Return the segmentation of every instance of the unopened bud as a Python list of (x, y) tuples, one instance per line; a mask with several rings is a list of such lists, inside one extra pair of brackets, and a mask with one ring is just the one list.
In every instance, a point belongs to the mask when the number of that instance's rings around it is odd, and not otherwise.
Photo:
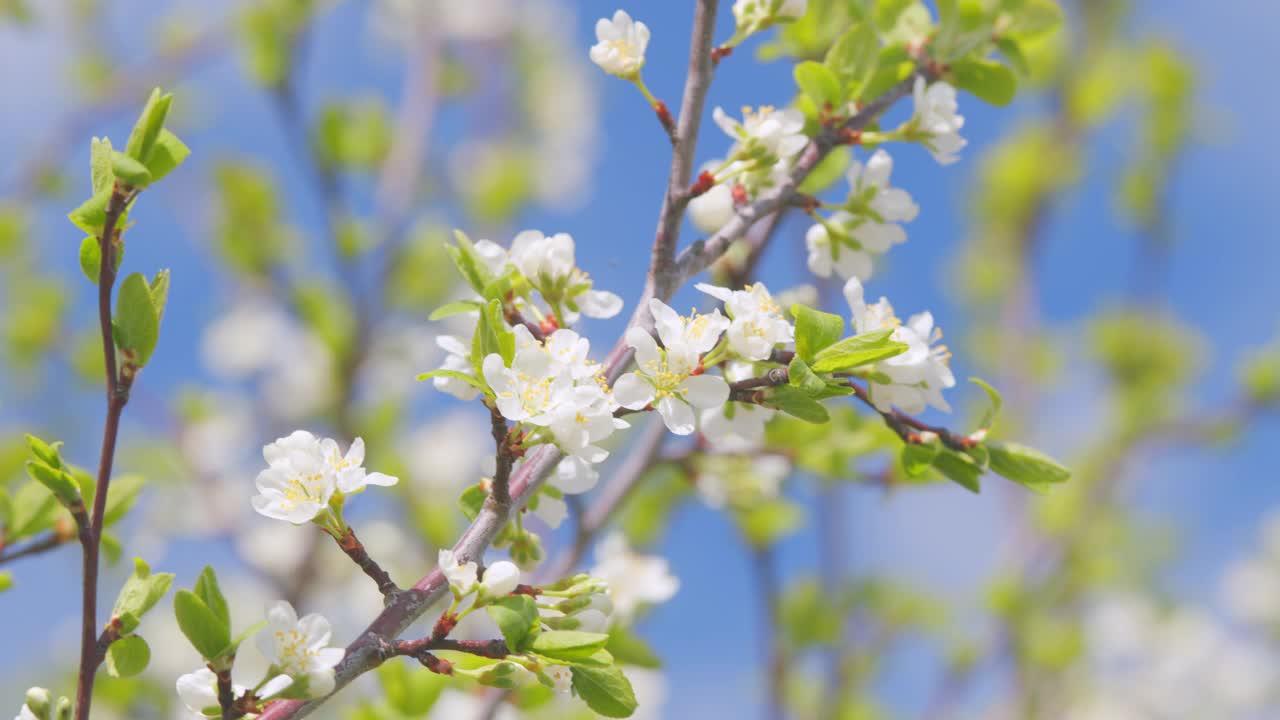
[(47, 720), (49, 713), (52, 700), (50, 693), (47, 689), (39, 687), (32, 687), (27, 690), (25, 700), (25, 705), (35, 716), (41, 720)]

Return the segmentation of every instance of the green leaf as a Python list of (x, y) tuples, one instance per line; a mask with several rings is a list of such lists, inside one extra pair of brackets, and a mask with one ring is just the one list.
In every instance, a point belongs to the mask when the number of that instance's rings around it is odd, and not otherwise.
[(917, 477), (921, 475), (931, 467), (940, 450), (940, 442), (936, 440), (928, 443), (904, 443), (901, 453), (901, 460), (903, 468), (907, 474), (913, 477)]
[(143, 188), (151, 183), (152, 177), (150, 172), (143, 163), (124, 153), (116, 151), (112, 153), (112, 171), (115, 177), (124, 184), (136, 188)]
[(158, 136), (149, 156), (144, 162), (153, 183), (160, 180), (185, 161), (192, 151), (175, 135), (166, 129), (162, 129)]
[(901, 354), (909, 348), (906, 344), (891, 340), (892, 328), (850, 337), (827, 347), (817, 354), (812, 366), (815, 371), (822, 373), (847, 371)]
[(13, 586), (12, 574), (8, 571), (0, 572), (0, 592), (3, 592), (12, 588)]
[(795, 356), (788, 367), (789, 382), (791, 386), (799, 388), (811, 396), (826, 391), (826, 381), (816, 375), (800, 357)]
[(456, 266), (461, 274), (477, 293), (483, 293), (484, 289), (493, 281), (493, 275), (477, 254), (472, 243), (465, 233), (460, 230), (455, 230), (456, 245), (447, 246), (448, 251)]
[(571, 659), (576, 656), (587, 655), (604, 648), (610, 637), (605, 633), (592, 633), (569, 630), (540, 631), (527, 646), (529, 650), (548, 657)]
[(125, 153), (137, 161), (145, 163), (151, 154), (163, 127), (172, 102), (172, 94), (163, 94), (159, 88), (154, 88), (131, 133), (127, 143)]
[(615, 666), (598, 667), (594, 666), (573, 666), (572, 671), (572, 687), (594, 712), (606, 717), (617, 718), (631, 717), (637, 707), (637, 702), (631, 684), (621, 670)]
[(174, 608), (179, 627), (188, 640), (207, 662), (217, 660), (230, 643), (230, 627), (194, 593), (181, 589), (175, 594)]
[(963, 60), (952, 64), (951, 69), (956, 88), (965, 90), (991, 105), (1005, 106), (1016, 96), (1017, 82), (1015, 75), (1009, 68), (997, 62), (982, 60)]
[(505, 321), (501, 301), (494, 299), (488, 302), (482, 313), (486, 317), (488, 330), (492, 335), (493, 349), (487, 350), (486, 355), (490, 352), (497, 352), (502, 358), (505, 365), (510, 366), (513, 360), (515, 352), (515, 335)]
[(824, 158), (818, 164), (799, 186), (798, 191), (805, 194), (814, 195), (824, 190), (838, 182), (844, 177), (852, 159), (852, 149), (846, 145), (836, 147)]
[(106, 219), (106, 207), (112, 194), (111, 187), (97, 192), (89, 199), (68, 214), (68, 218), (73, 224), (84, 232), (95, 237), (100, 236), (103, 232)]
[(52, 525), (54, 513), (59, 507), (58, 499), (39, 483), (34, 481), (23, 485), (11, 496), (12, 520), (7, 529), (6, 540), (11, 541), (32, 535)]
[(1019, 43), (1015, 39), (1005, 36), (995, 38), (994, 43), (1004, 57), (1017, 72), (1025, 78), (1031, 74), (1031, 66)]
[(473, 312), (478, 311), (483, 307), (481, 303), (473, 300), (451, 302), (436, 309), (429, 314), (429, 321), (437, 321), (452, 316), (468, 312)]
[(775, 408), (800, 419), (812, 423), (826, 423), (830, 418), (828, 411), (805, 391), (791, 386), (782, 386), (771, 389), (762, 401), (764, 405)]
[(822, 64), (814, 61), (805, 61), (795, 66), (793, 73), (796, 82), (801, 91), (812, 100), (819, 109), (839, 106), (843, 100), (840, 82), (833, 70)]
[(124, 517), (134, 504), (145, 482), (141, 476), (132, 474), (117, 476), (110, 484), (103, 521), (104, 527), (110, 527)]
[(488, 396), (493, 398), (493, 392), (486, 384), (475, 377), (458, 371), (443, 369), (443, 368), (422, 373), (416, 376), (417, 380), (421, 381), (437, 377), (447, 377), (460, 380), (478, 389)]
[(80, 489), (78, 485), (69, 473), (59, 468), (54, 468), (42, 462), (36, 461), (26, 461), (25, 466), (27, 475), (48, 489), (65, 507), (81, 501)]
[(62, 444), (61, 442), (47, 443), (41, 439), (31, 434), (25, 434), (26, 441), (31, 452), (38, 460), (51, 467), (61, 469), (64, 465), (59, 453), (59, 449)]
[(167, 303), (167, 299), (170, 285), (170, 272), (167, 268), (157, 272), (150, 282), (149, 287), (150, 299), (155, 310), (158, 322), (162, 320)]
[(152, 300), (151, 291), (144, 276), (138, 272), (128, 276), (122, 284), (117, 299), (117, 309), (114, 323), (116, 344), (136, 367), (144, 367), (149, 359), (157, 344), (159, 332), (159, 318)]
[(107, 669), (111, 676), (121, 678), (135, 676), (144, 671), (149, 663), (151, 654), (147, 642), (137, 635), (130, 635), (117, 640), (108, 647), (105, 660)]
[(795, 319), (796, 353), (807, 362), (812, 363), (817, 353), (836, 342), (843, 333), (845, 325), (843, 317), (823, 312), (797, 304), (792, 306), (791, 311)]
[[(395, 662), (387, 662), (380, 665), (376, 671), (387, 703), (402, 715), (408, 717), (424, 717), (437, 700), (449, 681), (447, 676), (410, 669), (405, 663)], [(376, 720), (385, 720), (384, 713), (374, 713), (370, 717)]]
[(760, 503), (735, 514), (734, 519), (747, 542), (756, 547), (765, 547), (771, 545), (800, 528), (804, 521), (804, 514), (799, 506), (784, 500)]
[(1003, 404), (1002, 397), (998, 390), (982, 379), (975, 377), (971, 377), (968, 381), (982, 388), (986, 393), (990, 401), (990, 407), (984, 414), (979, 426), (981, 429), (988, 429), (992, 427), (1000, 412)]
[(615, 659), (618, 664), (632, 665), (645, 668), (656, 669), (661, 667), (661, 660), (646, 642), (628, 629), (619, 624), (610, 629), (609, 638), (605, 648)]
[[(80, 265), (83, 273), (94, 284), (98, 284), (101, 265), (101, 247), (97, 236), (87, 236), (82, 241), (79, 254)], [(118, 272), (122, 260), (124, 247), (123, 243), (117, 243), (113, 257), (115, 268)]]
[(538, 613), (535, 601), (529, 595), (511, 595), (495, 601), (485, 606), (485, 610), (498, 626), (506, 642), (507, 646), (513, 654), (525, 651), (524, 643), (538, 623)]
[(127, 579), (118, 596), (112, 611), (112, 617), (121, 619), (123, 625), (122, 630), (127, 633), (133, 631), (144, 614), (152, 608), (168, 591), (174, 578), (173, 573), (152, 573), (147, 564), (140, 558), (135, 558), (134, 573)]
[(980, 492), (980, 484), (979, 479), (984, 469), (968, 456), (943, 447), (934, 459), (933, 466), (947, 478), (976, 494)]
[(838, 77), (845, 86), (860, 89), (875, 71), (879, 59), (880, 49), (874, 27), (868, 23), (860, 23), (850, 28), (837, 39), (827, 52), (825, 63)]
[(231, 621), (227, 602), (218, 584), (215, 572), (211, 566), (206, 566), (202, 571), (194, 587), (194, 592), (207, 607), (214, 612), (223, 624), (230, 627)]
[(112, 168), (112, 161), (113, 151), (109, 138), (95, 138), (91, 142), (90, 158), (92, 186), (94, 194), (112, 190), (115, 178)]
[(1001, 476), (1034, 490), (1044, 490), (1046, 485), (1066, 482), (1072, 473), (1054, 459), (1035, 449), (1015, 443), (986, 443), (991, 469)]
[(487, 491), (482, 484), (478, 483), (465, 489), (458, 500), (459, 507), (465, 516), (472, 521), (477, 517), (489, 495)]

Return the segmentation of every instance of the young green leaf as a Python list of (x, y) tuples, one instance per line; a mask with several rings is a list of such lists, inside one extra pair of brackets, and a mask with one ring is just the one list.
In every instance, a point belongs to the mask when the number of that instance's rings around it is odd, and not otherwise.
[(609, 639), (605, 648), (616, 660), (618, 664), (632, 665), (645, 668), (656, 669), (661, 667), (661, 660), (647, 643), (637, 635), (620, 625), (616, 625), (609, 631)]
[(851, 87), (857, 90), (868, 80), (875, 71), (880, 52), (878, 40), (873, 26), (868, 23), (860, 23), (851, 27), (838, 38), (828, 51), (824, 62), (837, 76), (845, 87)]
[(174, 608), (179, 627), (188, 640), (207, 662), (211, 662), (219, 658), (228, 647), (231, 640), (229, 625), (223, 623), (219, 615), (210, 608), (194, 593), (181, 589), (175, 594)]
[(826, 423), (830, 418), (828, 411), (805, 391), (791, 386), (780, 386), (770, 390), (763, 401), (764, 405), (777, 409), (805, 421), (812, 423)]
[(971, 377), (968, 381), (981, 387), (986, 393), (991, 403), (990, 407), (984, 415), (978, 426), (983, 429), (988, 429), (992, 427), (1002, 408), (1003, 403), (1001, 394), (995, 388), (985, 381), (976, 377)]
[(194, 592), (200, 599), (218, 618), (225, 625), (230, 627), (231, 622), (228, 604), (218, 584), (215, 572), (211, 566), (206, 566), (201, 573), (194, 587)]
[(159, 317), (152, 299), (151, 290), (144, 276), (139, 273), (132, 273), (122, 283), (117, 300), (116, 316), (114, 323), (116, 344), (139, 369), (145, 366), (156, 346), (159, 334)]
[(904, 443), (901, 453), (901, 462), (904, 470), (909, 476), (918, 477), (931, 467), (940, 450), (940, 442), (936, 440), (928, 443)]
[(473, 521), (478, 515), (489, 494), (483, 484), (477, 483), (464, 490), (458, 501), (459, 508), (468, 519)]
[(795, 321), (795, 335), (797, 355), (807, 362), (812, 363), (817, 353), (836, 342), (843, 333), (845, 325), (843, 317), (823, 312), (797, 304), (792, 306), (791, 311)]
[[(80, 247), (79, 256), (80, 265), (83, 273), (94, 284), (98, 284), (101, 267), (101, 248), (98, 238), (94, 236), (88, 236), (83, 239)], [(123, 256), (124, 247), (123, 243), (117, 243), (113, 256), (115, 271), (119, 269)]]
[(81, 501), (80, 488), (71, 475), (64, 470), (52, 467), (42, 462), (29, 460), (25, 464), (27, 475), (48, 489), (65, 507)]
[(446, 377), (456, 379), (466, 383), (476, 388), (492, 398), (493, 395), (492, 390), (484, 383), (473, 376), (458, 371), (443, 369), (438, 369), (422, 373), (416, 376), (417, 380), (421, 381), (437, 377)]
[(456, 245), (447, 245), (446, 248), (463, 278), (469, 283), (476, 292), (483, 293), (484, 289), (493, 281), (493, 274), (484, 263), (476, 252), (474, 247), (467, 235), (460, 230), (455, 230)]
[(162, 320), (167, 303), (167, 299), (170, 283), (170, 272), (167, 268), (157, 272), (149, 284), (150, 299), (155, 310), (158, 322)]
[(637, 707), (637, 702), (631, 684), (621, 670), (615, 666), (573, 666), (572, 671), (572, 687), (594, 712), (606, 717), (617, 718), (631, 717)]
[(842, 104), (841, 84), (835, 73), (825, 65), (814, 61), (805, 61), (795, 66), (793, 73), (797, 85), (804, 94), (810, 98), (819, 109), (826, 107), (835, 107)]
[(498, 626), (510, 651), (514, 653), (524, 652), (526, 639), (538, 624), (538, 612), (533, 598), (527, 595), (511, 595), (495, 601), (485, 606), (486, 611)]
[(429, 321), (436, 321), (459, 314), (478, 311), (482, 308), (482, 304), (473, 300), (466, 300), (447, 303), (431, 312), (428, 318)]
[(131, 133), (126, 146), (125, 153), (132, 158), (142, 163), (146, 162), (150, 155), (164, 126), (172, 101), (172, 94), (163, 94), (159, 88), (154, 88)]
[(550, 657), (571, 659), (576, 656), (589, 655), (595, 651), (604, 648), (608, 640), (608, 635), (601, 633), (592, 633), (568, 630), (544, 631), (536, 635), (528, 645), (530, 651)]
[(797, 356), (791, 362), (788, 367), (789, 382), (791, 386), (801, 389), (811, 396), (821, 393), (826, 390), (826, 381), (816, 375), (802, 359)]
[(1016, 94), (1017, 82), (1016, 77), (1010, 69), (997, 62), (982, 60), (964, 60), (954, 63), (951, 67), (956, 87), (969, 92), (983, 101), (996, 106), (1004, 106), (1010, 103)]
[(822, 373), (847, 371), (901, 354), (909, 348), (906, 344), (891, 340), (893, 329), (886, 329), (849, 337), (825, 348), (815, 356), (812, 367), (815, 371)]
[(111, 187), (97, 192), (90, 198), (68, 214), (68, 219), (78, 228), (87, 234), (96, 237), (100, 236), (103, 232), (106, 219), (106, 207), (112, 194)]
[(150, 652), (149, 647), (143, 638), (136, 635), (130, 635), (117, 640), (108, 647), (105, 661), (108, 672), (111, 676), (123, 678), (137, 675), (145, 670), (150, 660)]
[(146, 168), (149, 172), (153, 183), (158, 181), (184, 162), (191, 152), (189, 148), (175, 135), (164, 128), (157, 137), (150, 154), (144, 162)]
[(62, 468), (64, 465), (59, 453), (59, 449), (62, 444), (61, 442), (47, 443), (41, 439), (31, 434), (26, 434), (25, 438), (31, 452), (38, 460), (51, 467), (56, 468)]
[(116, 151), (111, 154), (113, 176), (124, 184), (136, 188), (144, 188), (152, 182), (152, 177), (150, 172), (143, 163), (124, 153)]
[(144, 614), (154, 606), (168, 591), (174, 578), (173, 573), (152, 573), (148, 565), (140, 558), (135, 558), (134, 573), (127, 579), (118, 596), (112, 611), (112, 618), (120, 618), (123, 632), (128, 633), (133, 631)]
[(933, 467), (949, 479), (976, 494), (980, 492), (980, 480), (983, 470), (971, 457), (942, 447), (933, 461)]
[(92, 189), (95, 194), (112, 189), (115, 178), (112, 168), (113, 151), (109, 138), (94, 138), (91, 142), (91, 149), (90, 153)]
[(1015, 443), (986, 443), (991, 469), (1001, 476), (1034, 490), (1044, 490), (1046, 485), (1066, 482), (1072, 472), (1054, 459), (1035, 449)]

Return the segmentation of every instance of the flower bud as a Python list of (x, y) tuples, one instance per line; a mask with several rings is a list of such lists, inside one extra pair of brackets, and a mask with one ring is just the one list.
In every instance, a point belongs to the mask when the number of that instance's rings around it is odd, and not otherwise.
[(52, 700), (50, 693), (47, 689), (39, 687), (32, 687), (27, 690), (25, 700), (25, 705), (30, 711), (34, 715), (41, 720), (47, 720)]
[(495, 598), (506, 596), (513, 592), (519, 583), (520, 571), (513, 563), (506, 561), (499, 561), (486, 568), (481, 583), (481, 588), (486, 596)]

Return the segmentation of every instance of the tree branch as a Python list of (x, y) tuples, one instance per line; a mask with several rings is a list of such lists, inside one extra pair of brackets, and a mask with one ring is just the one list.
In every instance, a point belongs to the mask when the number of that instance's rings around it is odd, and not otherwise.
[(388, 600), (392, 599), (400, 590), (390, 576), (388, 572), (372, 559), (352, 528), (348, 527), (342, 538), (336, 538), (338, 546), (360, 567), (362, 571), (376, 583), (379, 591)]
[(39, 554), (56, 549), (70, 540), (72, 536), (66, 536), (57, 532), (51, 532), (38, 539), (32, 540), (19, 547), (12, 548), (7, 552), (0, 552), (0, 565), (17, 560), (23, 557)]
[(106, 206), (103, 231), (100, 237), (100, 264), (98, 282), (98, 308), (104, 358), (107, 410), (91, 517), (85, 519), (83, 510), (75, 514), (83, 552), (82, 587), (81, 648), (75, 710), (76, 720), (88, 720), (96, 671), (102, 659), (97, 646), (97, 601), (100, 543), (113, 462), (121, 415), (128, 400), (134, 370), (119, 374), (112, 325), (111, 301), (116, 275), (116, 247), (119, 234), (118, 223), (136, 192), (116, 182)]

